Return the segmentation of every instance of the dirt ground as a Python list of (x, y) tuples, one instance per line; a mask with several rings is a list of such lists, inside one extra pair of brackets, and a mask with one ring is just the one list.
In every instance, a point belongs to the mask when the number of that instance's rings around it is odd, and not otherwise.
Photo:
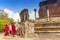
[(3, 34), (0, 33), (0, 40), (60, 40), (60, 33), (40, 33), (38, 36), (27, 38), (28, 37), (22, 38), (19, 36), (11, 37), (13, 36), (8, 36), (4, 37)]

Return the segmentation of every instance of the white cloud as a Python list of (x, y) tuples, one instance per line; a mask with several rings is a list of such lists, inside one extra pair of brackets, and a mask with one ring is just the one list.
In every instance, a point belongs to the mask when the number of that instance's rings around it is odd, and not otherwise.
[[(4, 9), (4, 13), (5, 11), (11, 19), (12, 18), (16, 21), (20, 20), (19, 21), (20, 23), (21, 20), (19, 14), (20, 13), (15, 13), (12, 11), (8, 9)], [(35, 14), (33, 10), (29, 15), (29, 19), (35, 20)], [(36, 13), (36, 18), (40, 17), (38, 15), (38, 10)]]
[(29, 19), (31, 19), (35, 20), (35, 16), (34, 12), (31, 12), (29, 15)]
[(12, 18), (16, 21), (20, 20), (19, 13), (15, 13), (12, 11), (8, 9), (4, 9), (4, 13), (5, 11), (11, 19)]
[[(34, 11), (30, 13), (29, 16), (30, 16), (29, 19), (35, 20), (35, 15)], [(36, 18), (40, 17), (38, 15), (38, 10), (36, 13)]]

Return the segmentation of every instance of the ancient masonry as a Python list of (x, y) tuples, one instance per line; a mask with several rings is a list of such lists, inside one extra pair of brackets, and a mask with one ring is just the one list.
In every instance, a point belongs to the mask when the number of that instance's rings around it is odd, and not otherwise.
[[(29, 34), (29, 30), (28, 29), (29, 29), (29, 27), (31, 27), (31, 25), (29, 21), (29, 14), (28, 14), (28, 9), (25, 9), (20, 12), (20, 18), (21, 18), (21, 22), (19, 23), (20, 25), (19, 29), (18, 29), (18, 33), (21, 37), (27, 37), (27, 35)], [(30, 25), (30, 26), (29, 25)], [(31, 30), (31, 29), (30, 30)]]
[(40, 2), (39, 7), (40, 5), (39, 12), (39, 18), (36, 19), (35, 28), (34, 27), (35, 33), (48, 32), (60, 32), (60, 0), (45, 0), (47, 1)]
[(34, 9), (35, 15), (35, 19), (36, 19), (35, 22), (31, 22), (29, 19), (28, 9), (25, 9), (20, 12), (21, 22), (18, 24), (20, 24), (19, 33), (21, 36), (28, 37), (26, 36), (32, 33), (33, 34), (37, 33), (35, 34), (42, 33), (53, 33), (51, 32), (55, 33), (53, 32), (57, 33), (60, 32), (60, 0), (46, 0), (44, 1), (39, 3), (40, 8), (39, 9), (39, 13), (38, 11), (39, 15), (39, 18), (36, 18), (36, 13), (36, 9)]
[(23, 22), (29, 19), (28, 10), (29, 9), (25, 9), (21, 11), (20, 14), (21, 22)]

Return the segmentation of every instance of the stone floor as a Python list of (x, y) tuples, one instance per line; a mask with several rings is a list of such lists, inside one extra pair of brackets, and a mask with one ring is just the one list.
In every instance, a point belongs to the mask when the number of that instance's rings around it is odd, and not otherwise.
[(22, 38), (19, 36), (14, 37), (10, 36), (8, 36), (4, 37), (3, 34), (0, 34), (0, 40), (60, 40), (60, 33), (40, 33), (40, 34), (34, 37), (27, 38), (26, 36), (26, 38)]

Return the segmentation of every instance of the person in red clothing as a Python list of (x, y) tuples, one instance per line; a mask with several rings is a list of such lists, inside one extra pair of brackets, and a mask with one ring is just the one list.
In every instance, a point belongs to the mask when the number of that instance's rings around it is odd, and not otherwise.
[(7, 24), (6, 23), (5, 30), (4, 36), (10, 35), (9, 34), (9, 25)]
[(12, 34), (14, 38), (15, 36), (17, 32), (16, 33), (16, 28), (13, 22), (12, 25)]

